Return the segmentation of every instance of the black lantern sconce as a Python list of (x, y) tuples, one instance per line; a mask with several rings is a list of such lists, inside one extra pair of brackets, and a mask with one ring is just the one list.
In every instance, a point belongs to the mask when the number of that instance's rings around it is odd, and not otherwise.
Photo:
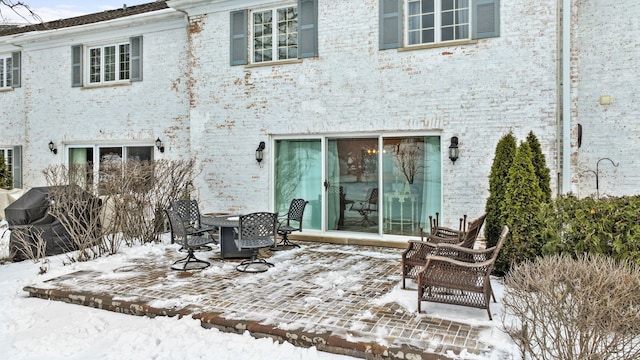
[(449, 147), (449, 157), (452, 162), (455, 163), (459, 156), (458, 139), (458, 137), (454, 136), (455, 137), (451, 137), (451, 143)]
[(54, 154), (57, 154), (57, 150), (58, 151), (56, 147), (55, 146), (55, 145), (51, 140), (48, 145), (49, 150)]
[(165, 149), (163, 142), (158, 137), (155, 142), (155, 145), (160, 152), (163, 153), (164, 153)]
[(255, 157), (257, 162), (260, 163), (263, 159), (263, 152), (266, 146), (264, 141), (261, 141), (258, 146), (256, 150)]

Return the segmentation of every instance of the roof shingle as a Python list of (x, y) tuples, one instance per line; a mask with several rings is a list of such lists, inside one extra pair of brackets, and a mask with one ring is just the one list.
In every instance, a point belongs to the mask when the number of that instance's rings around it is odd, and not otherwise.
[(35, 31), (44, 31), (71, 27), (106, 21), (115, 19), (164, 9), (169, 8), (165, 0), (157, 0), (157, 1), (129, 7), (123, 6), (122, 8), (84, 15), (71, 18), (57, 20), (43, 23), (12, 26), (4, 26), (0, 27), (0, 36), (4, 36), (30, 32)]

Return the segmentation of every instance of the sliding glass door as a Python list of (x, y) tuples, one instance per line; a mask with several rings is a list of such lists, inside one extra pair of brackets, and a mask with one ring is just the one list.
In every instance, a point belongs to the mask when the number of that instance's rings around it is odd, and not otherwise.
[(327, 179), (325, 185), (327, 196), (327, 230), (338, 230), (371, 233), (379, 233), (379, 153), (378, 137), (374, 138), (328, 138), (327, 143), (327, 167), (326, 171)]
[(275, 210), (285, 214), (292, 199), (303, 198), (309, 201), (302, 228), (326, 231), (339, 231), (378, 234), (417, 236), (421, 227), (428, 231), (428, 216), (441, 211), (441, 148), (439, 136), (422, 136), (411, 136), (325, 137), (316, 139), (287, 139), (275, 141), (274, 190)]

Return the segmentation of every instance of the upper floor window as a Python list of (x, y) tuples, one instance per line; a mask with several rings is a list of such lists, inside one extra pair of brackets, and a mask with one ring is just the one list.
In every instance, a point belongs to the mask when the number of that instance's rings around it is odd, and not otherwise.
[(388, 49), (429, 44), (444, 44), (448, 42), (493, 37), (499, 36), (500, 30), (499, 12), (500, 7), (499, 0), (379, 0), (380, 11), (379, 26), (379, 43), (380, 49)]
[(126, 81), (142, 81), (142, 36), (137, 36), (125, 41), (114, 44), (95, 46), (76, 45), (72, 47), (72, 86), (77, 87), (83, 86), (86, 82), (90, 85), (105, 84)]
[(261, 63), (318, 56), (317, 37), (317, 0), (298, 0), (296, 5), (282, 6), (270, 9), (258, 9), (250, 11), (247, 9), (231, 12), (230, 55), (231, 65), (242, 65), (250, 63)]
[(12, 59), (9, 55), (9, 57), (0, 57), (0, 88), (4, 88), (11, 87), (12, 83)]
[(125, 80), (129, 80), (130, 76), (130, 43), (124, 43), (122, 44), (88, 48), (89, 68), (89, 83), (93, 84)]
[(21, 52), (13, 52), (13, 53), (4, 55), (0, 55), (0, 88), (15, 88), (20, 87), (20, 74)]
[(470, 35), (469, 27), (470, 21), (469, 13), (470, 15), (469, 0), (409, 0), (407, 3), (407, 45), (443, 42), (456, 40), (469, 39)]
[(252, 20), (253, 22), (252, 27), (253, 62), (257, 63), (267, 61), (293, 59), (298, 58), (298, 12), (296, 6), (288, 7), (262, 11), (253, 12)]

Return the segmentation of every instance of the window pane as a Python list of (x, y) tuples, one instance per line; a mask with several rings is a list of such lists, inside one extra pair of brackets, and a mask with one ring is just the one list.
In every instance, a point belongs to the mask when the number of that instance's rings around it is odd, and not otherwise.
[(305, 208), (303, 220), (303, 229), (321, 229), (322, 210), (321, 205), (322, 187), (318, 185), (322, 183), (322, 160), (321, 141), (317, 139), (309, 140), (299, 139), (301, 140), (277, 140), (275, 146), (275, 162), (274, 166), (275, 180), (275, 211), (283, 214), (287, 212), (292, 198), (302, 198), (310, 202)]
[(5, 78), (6, 80), (4, 86), (9, 87), (12, 85), (12, 58), (10, 57), (5, 60), (6, 68), (6, 72)]
[(94, 183), (93, 168), (93, 148), (69, 148), (69, 174), (70, 182), (74, 183), (86, 190), (91, 191)]
[(420, 8), (420, 1), (410, 1), (408, 5), (408, 14), (411, 15), (417, 15), (421, 13)]
[(5, 65), (6, 59), (0, 59), (0, 87), (5, 87)]
[(101, 81), (100, 73), (101, 71), (101, 48), (94, 48), (89, 50), (89, 57), (90, 67), (89, 71), (90, 83), (97, 83)]
[(454, 32), (452, 27), (441, 28), (441, 41), (447, 41), (454, 40), (453, 33)]
[(442, 0), (442, 10), (444, 11), (448, 10), (452, 10), (454, 7), (454, 0)]
[(422, 3), (422, 12), (425, 13), (430, 12), (434, 12), (435, 10), (435, 5), (434, 0), (423, 0)]
[(434, 14), (426, 14), (428, 15), (423, 15), (422, 20), (422, 27), (425, 28), (432, 28), (436, 25), (435, 24), (434, 18), (435, 20)]
[(127, 155), (127, 160), (138, 161), (151, 161), (153, 158), (153, 146), (141, 146), (137, 147), (126, 147)]
[(464, 26), (456, 26), (456, 39), (468, 39), (469, 37), (469, 27), (466, 25), (462, 25)]
[(409, 45), (412, 45), (421, 43), (420, 38), (420, 32), (418, 31), (411, 31), (413, 32), (409, 32)]
[(119, 80), (125, 80), (130, 78), (130, 44), (123, 44), (119, 46)]
[[(278, 47), (279, 48), (278, 55), (278, 60), (281, 60), (293, 58), (297, 58), (297, 8), (291, 7), (278, 10), (278, 40), (279, 38)], [(295, 38), (295, 41), (289, 41)]]
[(453, 12), (443, 12), (441, 18), (441, 25), (444, 26), (449, 26), (454, 24), (454, 19)]
[(388, 234), (407, 235), (413, 235), (423, 226), (428, 233), (428, 225), (425, 220), (430, 216), (441, 210), (441, 200), (440, 139), (436, 136), (429, 136), (425, 137), (405, 137), (383, 138), (383, 194), (382, 202), (384, 226), (384, 232)]
[(422, 42), (425, 43), (430, 43), (434, 42), (434, 31), (433, 29), (430, 29), (422, 31)]
[(116, 51), (115, 46), (104, 47), (104, 81), (112, 81), (116, 80)]

